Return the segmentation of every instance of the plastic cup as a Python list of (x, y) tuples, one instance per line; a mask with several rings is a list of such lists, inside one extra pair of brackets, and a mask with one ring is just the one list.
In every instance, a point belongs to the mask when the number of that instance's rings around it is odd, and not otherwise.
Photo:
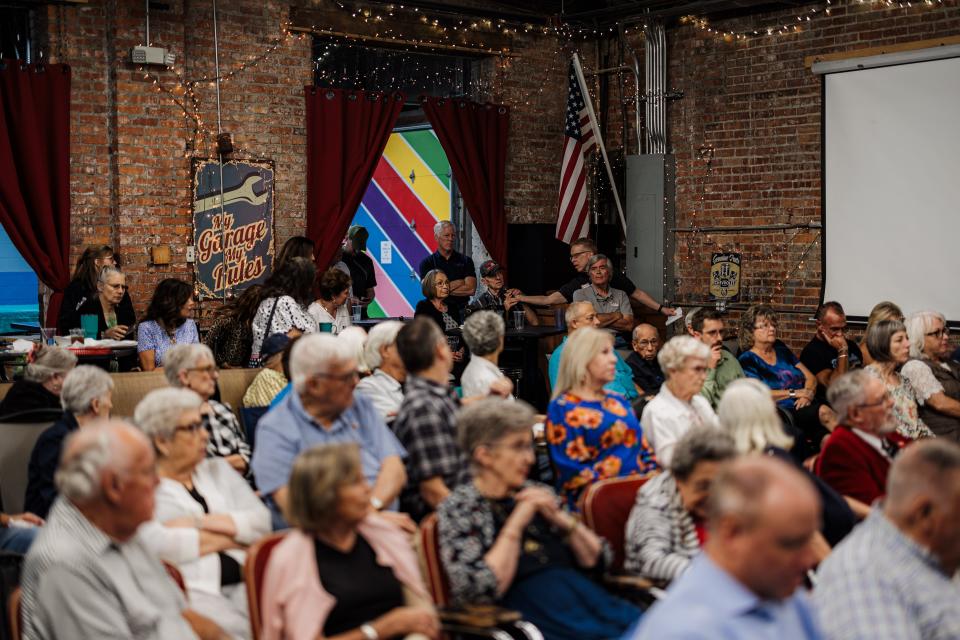
[(564, 328), (565, 324), (565, 314), (564, 310), (560, 308), (556, 308), (554, 311), (555, 319), (555, 327), (559, 329)]
[(356, 304), (352, 306), (352, 321), (355, 323), (361, 320), (362, 309), (362, 305)]
[(50, 345), (55, 345), (56, 327), (44, 327), (40, 329), (41, 337), (43, 344)]
[(319, 332), (333, 333), (333, 323), (325, 322), (320, 322), (319, 325)]
[(513, 319), (513, 324), (516, 329), (524, 329), (524, 311), (521, 309), (515, 309), (512, 311)]

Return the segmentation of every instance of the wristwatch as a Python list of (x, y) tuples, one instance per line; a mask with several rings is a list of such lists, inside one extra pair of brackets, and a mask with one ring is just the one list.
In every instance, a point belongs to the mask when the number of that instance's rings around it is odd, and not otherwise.
[(376, 511), (381, 511), (384, 507), (384, 503), (380, 499), (375, 496), (371, 496), (370, 502), (373, 507)]
[(790, 389), (789, 392), (789, 397), (792, 398), (796, 398), (796, 390), (794, 389)]
[(365, 640), (379, 640), (379, 635), (376, 629), (369, 623), (365, 623), (359, 627), (360, 630)]

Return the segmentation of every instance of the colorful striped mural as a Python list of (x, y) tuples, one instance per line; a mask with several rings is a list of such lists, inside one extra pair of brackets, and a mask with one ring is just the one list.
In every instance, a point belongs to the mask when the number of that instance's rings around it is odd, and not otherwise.
[(432, 228), (437, 221), (450, 219), (450, 165), (434, 132), (430, 129), (392, 133), (352, 224), (361, 224), (370, 232), (366, 250), (375, 263), (377, 284), (374, 301), (368, 308), (369, 317), (410, 317), (417, 302), (422, 298), (417, 268), (421, 260), (437, 249)]

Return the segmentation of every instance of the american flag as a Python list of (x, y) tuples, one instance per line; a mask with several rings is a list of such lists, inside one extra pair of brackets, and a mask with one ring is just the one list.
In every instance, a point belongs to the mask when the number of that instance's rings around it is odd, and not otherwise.
[(561, 171), (561, 178), (559, 194), (559, 211), (556, 230), (556, 238), (568, 244), (587, 234), (589, 223), (584, 155), (596, 144), (593, 127), (573, 61), (571, 61), (569, 72), (569, 87), (566, 116), (565, 133), (565, 143)]

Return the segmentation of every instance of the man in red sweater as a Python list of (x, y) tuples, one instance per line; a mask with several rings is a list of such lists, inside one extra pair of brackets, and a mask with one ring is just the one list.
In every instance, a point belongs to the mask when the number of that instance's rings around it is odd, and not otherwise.
[(896, 433), (896, 425), (892, 412), (893, 400), (880, 380), (862, 369), (841, 375), (831, 384), (828, 391), (828, 401), (838, 415), (839, 424), (826, 441), (816, 463), (815, 473), (842, 495), (868, 505), (884, 495), (889, 467), (897, 451), (910, 441)]

